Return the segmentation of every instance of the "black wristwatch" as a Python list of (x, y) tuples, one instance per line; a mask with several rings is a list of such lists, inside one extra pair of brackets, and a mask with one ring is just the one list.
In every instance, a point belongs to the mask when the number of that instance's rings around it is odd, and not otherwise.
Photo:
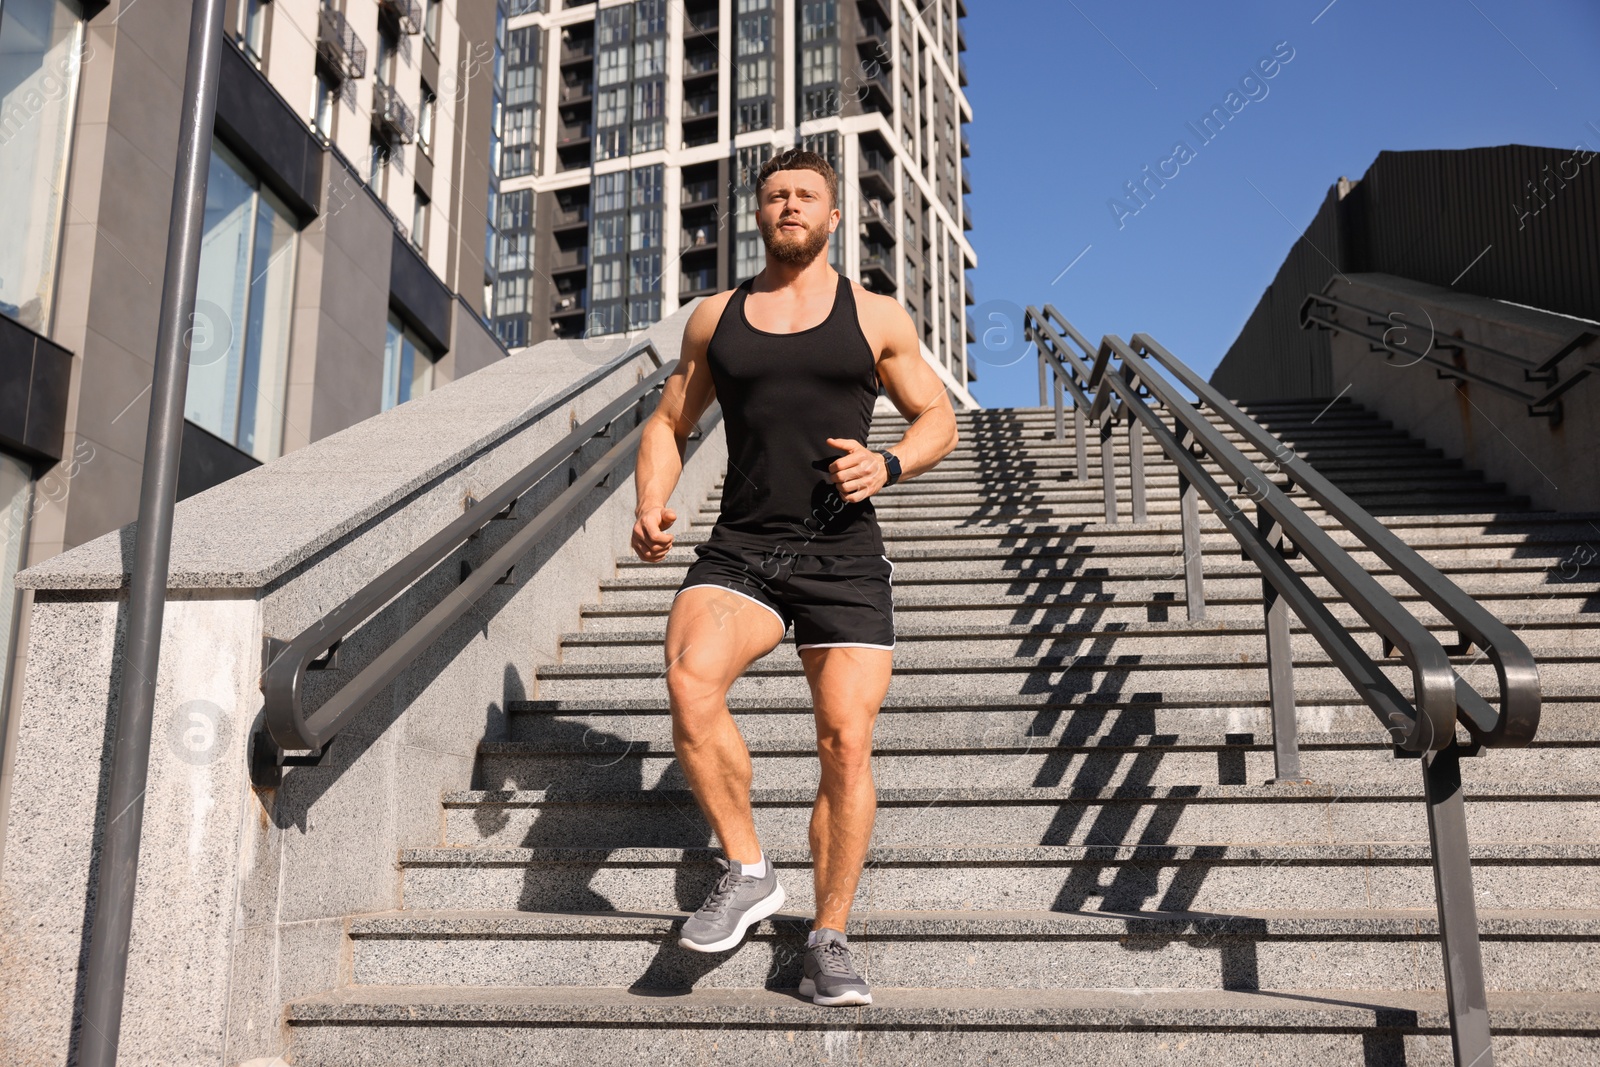
[(886, 487), (896, 484), (901, 476), (901, 466), (899, 458), (887, 450), (878, 450), (879, 454), (884, 457), (888, 476)]

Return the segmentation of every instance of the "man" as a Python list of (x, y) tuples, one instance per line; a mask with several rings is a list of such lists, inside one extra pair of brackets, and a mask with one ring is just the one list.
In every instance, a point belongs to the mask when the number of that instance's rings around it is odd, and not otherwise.
[[(791, 623), (814, 705), (821, 778), (809, 831), (817, 902), (799, 992), (824, 1005), (872, 1003), (870, 990), (852, 964), (845, 930), (877, 810), (870, 764), (872, 729), (890, 681), (894, 642), (891, 571), (870, 498), (887, 485), (928, 471), (955, 447), (958, 431), (944, 385), (921, 355), (915, 324), (894, 299), (875, 295), (833, 271), (823, 253), (839, 219), (836, 174), (824, 158), (807, 151), (785, 151), (763, 166), (757, 181), (756, 220), (766, 248), (766, 269), (736, 289), (705, 299), (687, 322), (679, 366), (665, 383), (662, 402), (644, 426), (637, 468), (637, 510), (631, 545), (642, 560), (659, 563), (672, 546), (676, 513), (665, 505), (681, 474), (684, 442), (714, 398), (722, 404), (729, 456), (720, 516), (675, 596), (667, 628), (665, 652), (676, 758), (727, 858), (715, 889), (680, 931), (684, 948), (711, 953), (735, 948), (749, 927), (780, 909), (786, 895), (759, 843), (750, 805), (752, 761), (726, 704), (727, 691), (749, 665), (778, 646)], [(874, 452), (864, 445), (880, 383), (910, 426), (892, 449)]]

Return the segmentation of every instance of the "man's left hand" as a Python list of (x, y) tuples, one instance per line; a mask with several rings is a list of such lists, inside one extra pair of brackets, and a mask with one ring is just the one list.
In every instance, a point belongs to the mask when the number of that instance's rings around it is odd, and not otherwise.
[(888, 475), (886, 463), (882, 455), (856, 440), (830, 438), (825, 441), (830, 446), (846, 450), (848, 454), (833, 461), (828, 467), (842, 498), (851, 504), (866, 499), (887, 485)]

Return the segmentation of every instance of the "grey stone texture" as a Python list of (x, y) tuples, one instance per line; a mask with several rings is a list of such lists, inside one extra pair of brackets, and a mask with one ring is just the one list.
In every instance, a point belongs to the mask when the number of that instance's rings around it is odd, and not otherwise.
[[(345, 923), (349, 915), (401, 907), (400, 850), (440, 842), (442, 795), (473, 786), (477, 744), (506, 735), (506, 704), (536, 695), (539, 673), (627, 544), (633, 520), (631, 460), (610, 488), (597, 490), (528, 557), (518, 584), (498, 588), (414, 662), (332, 745), (324, 766), (290, 769), (277, 790), (252, 789), (245, 753), (262, 708), (258, 685), (263, 634), (290, 637), (311, 625), (459, 514), (468, 495), (484, 496), (658, 366), (644, 345), (674, 359), (682, 314), (643, 338), (527, 351), (182, 503), (175, 528), (121, 1051), (125, 1063), (234, 1063), (283, 1053), (282, 1004), (348, 980)], [(97, 809), (108, 769), (132, 530), (125, 527), (23, 574), (36, 592), (0, 892), (0, 1046), (29, 1064), (68, 1062), (102, 815)], [(315, 673), (307, 687), (309, 708), (455, 587), (458, 566), (512, 533), (507, 528), (468, 544), (358, 628), (341, 650), (340, 671)], [(702, 497), (719, 471), (718, 438), (692, 449), (676, 506)], [(526, 495), (515, 528), (566, 485), (565, 468)], [(585, 466), (604, 450), (586, 448)]]

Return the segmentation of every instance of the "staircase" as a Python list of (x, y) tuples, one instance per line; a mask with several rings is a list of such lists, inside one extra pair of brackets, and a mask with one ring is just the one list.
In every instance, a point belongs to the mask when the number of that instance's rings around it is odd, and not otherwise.
[[(791, 636), (736, 684), (730, 698), (754, 760), (756, 822), (790, 900), (733, 952), (704, 957), (678, 948), (674, 928), (715, 882), (715, 845), (673, 759), (661, 653), (670, 598), (720, 507), (716, 493), (681, 524), (664, 565), (623, 557), (531, 699), (510, 704), (510, 737), (481, 745), (478, 790), (444, 795), (439, 844), (399, 855), (405, 910), (350, 917), (343, 987), (286, 1006), (296, 1067), (369, 1064), (956, 1063), (1439, 1064), (1451, 1059), (1419, 764), (1396, 757), (1377, 719), (1304, 632), (1293, 634), (1303, 769), (1312, 785), (1274, 785), (1259, 574), (1203, 508), (1207, 620), (1185, 620), (1176, 476), (1147, 442), (1149, 522), (1105, 524), (1098, 474), (1079, 484), (1071, 442), (1051, 441), (1051, 412), (1027, 407), (960, 415), (961, 445), (940, 467), (875, 498), (895, 574), (898, 639), (894, 680), (876, 729), (877, 822), (848, 935), (876, 1002), (867, 1008), (819, 1008), (795, 993), (813, 897), (806, 830), (818, 777), (808, 691)], [(1594, 721), (1600, 629), (1600, 516), (1542, 513), (1351, 403), (1315, 401), (1250, 405), (1249, 412), (1509, 624), (1538, 656), (1546, 704), (1537, 742), (1465, 762), (1467, 805), (1498, 1064), (1600, 1062), (1600, 728)], [(1368, 552), (1356, 556), (1424, 620), (1440, 618)], [(1375, 655), (1380, 639), (1315, 576), (1308, 580)], [(870, 444), (887, 447), (904, 424), (880, 418)], [(1493, 668), (1466, 655), (1456, 669), (1480, 684)]]

